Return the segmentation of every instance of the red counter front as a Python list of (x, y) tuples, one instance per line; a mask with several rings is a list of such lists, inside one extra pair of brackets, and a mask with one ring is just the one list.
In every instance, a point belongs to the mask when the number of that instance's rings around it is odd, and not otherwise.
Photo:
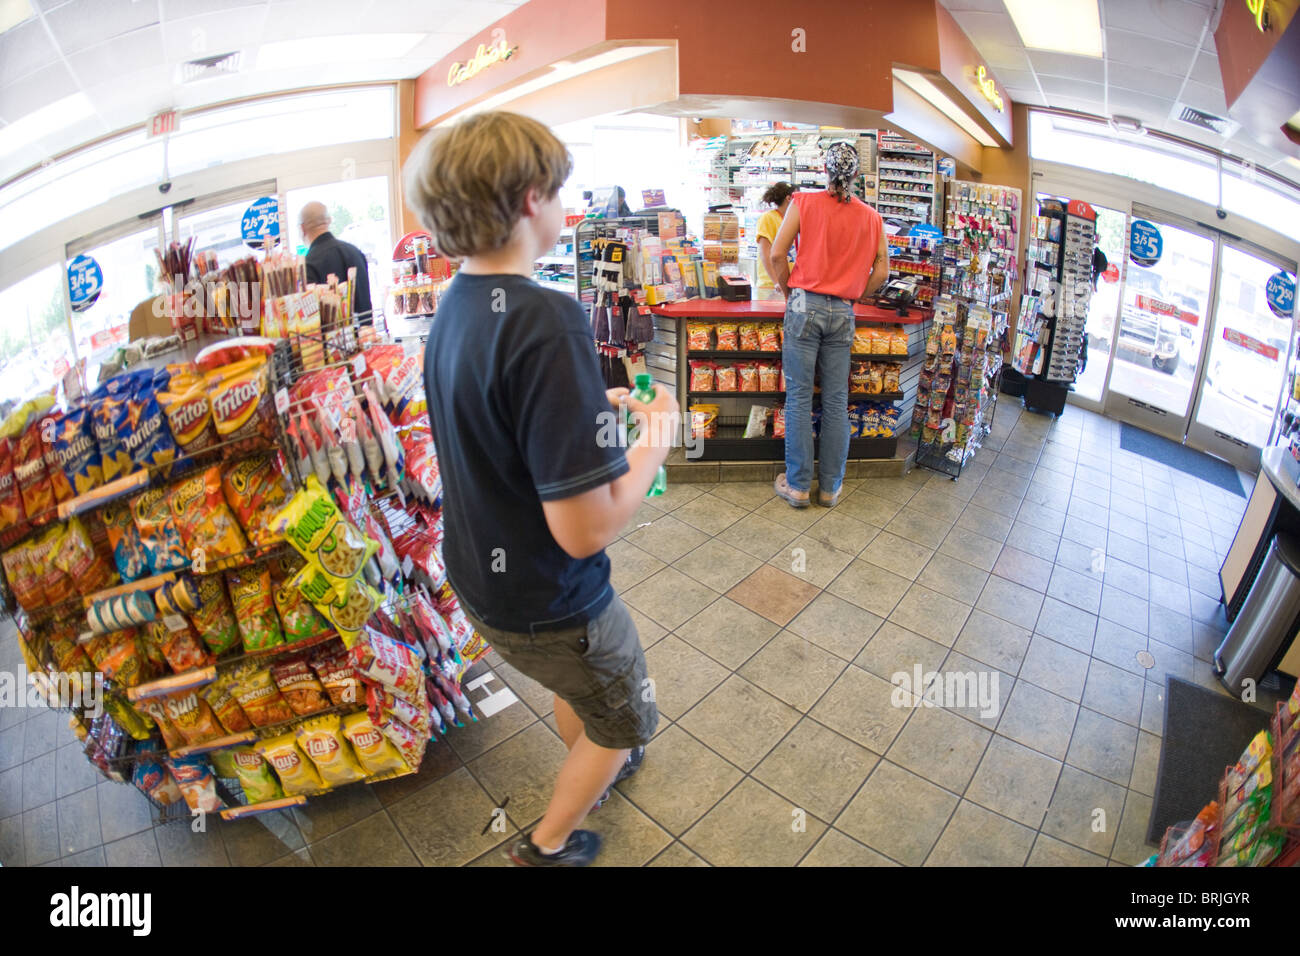
[[(778, 293), (768, 293), (759, 299), (742, 302), (698, 298), (648, 307), (655, 318), (656, 342), (647, 345), (647, 366), (658, 381), (675, 387), (687, 422), (691, 403), (706, 403), (720, 406), (718, 438), (705, 440), (687, 456), (708, 461), (780, 461), (784, 456), (784, 440), (773, 436), (770, 415), (765, 438), (743, 438), (744, 426), (752, 405), (774, 407), (784, 402), (784, 391), (696, 391), (691, 389), (690, 361), (703, 360), (718, 362), (780, 361), (780, 352), (691, 350), (688, 345), (688, 323), (780, 323), (784, 315), (785, 301)], [(931, 315), (930, 311), (911, 307), (903, 318), (895, 310), (873, 305), (855, 304), (854, 311), (858, 325), (899, 325), (907, 332), (908, 346), (907, 355), (853, 353), (853, 361), (875, 361), (899, 366), (899, 389), (887, 393), (850, 392), (850, 403), (872, 402), (893, 405), (901, 411), (896, 435), (852, 438), (849, 459), (891, 459), (897, 455), (897, 435), (907, 432), (924, 354), (924, 342)]]

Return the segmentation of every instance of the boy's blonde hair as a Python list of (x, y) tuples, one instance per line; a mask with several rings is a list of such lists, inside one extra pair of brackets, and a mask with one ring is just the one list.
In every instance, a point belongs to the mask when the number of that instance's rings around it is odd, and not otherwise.
[(430, 132), (418, 145), (404, 166), (406, 201), (423, 226), (429, 230), (438, 253), (455, 259), (490, 252), (504, 247), (521, 215), (527, 190), (536, 188), (545, 198), (553, 197), (570, 175), (573, 161), (564, 145), (540, 122), (519, 114), (496, 111), (473, 115), (448, 127)]

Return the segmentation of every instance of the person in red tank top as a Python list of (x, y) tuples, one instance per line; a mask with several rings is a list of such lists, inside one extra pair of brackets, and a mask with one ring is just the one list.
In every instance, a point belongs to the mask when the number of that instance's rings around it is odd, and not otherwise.
[[(811, 416), (814, 373), (821, 372), (821, 446), (818, 461), (819, 503), (830, 508), (838, 501), (845, 470), (850, 437), (847, 407), (849, 370), (854, 327), (853, 303), (870, 298), (888, 278), (889, 266), (887, 242), (880, 214), (850, 193), (851, 182), (858, 173), (858, 156), (853, 144), (833, 143), (826, 152), (827, 190), (795, 194), (771, 249), (775, 284), (787, 298), (783, 342), (783, 366), (787, 387), (785, 456), (787, 468), (774, 482), (774, 491), (796, 509), (809, 506), (814, 455)], [(785, 257), (797, 237), (799, 241), (797, 262), (791, 275)]]

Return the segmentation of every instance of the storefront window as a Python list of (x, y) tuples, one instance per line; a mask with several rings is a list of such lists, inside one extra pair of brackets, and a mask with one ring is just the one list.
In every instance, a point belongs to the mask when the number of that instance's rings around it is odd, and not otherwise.
[[(168, 174), (174, 177), (224, 163), (262, 156), (343, 143), (385, 139), (395, 136), (392, 86), (343, 89), (260, 100), (182, 117), (180, 130), (170, 138), (167, 156)], [(147, 140), (139, 130), (78, 153), (0, 190), (0, 248), (8, 247), (45, 227), (139, 187), (161, 181), (164, 165), (163, 140)]]
[[(1219, 202), (1219, 175), (1213, 154), (1148, 136), (1136, 142), (1101, 123), (1039, 111), (1030, 111), (1030, 153), (1034, 159), (1079, 166), (1101, 173), (1122, 176), (1181, 194), (1215, 207)], [(1266, 179), (1234, 160), (1223, 161), (1222, 208), (1288, 236), (1294, 234), (1294, 223), (1300, 220), (1300, 187), (1289, 188)]]
[(319, 201), (325, 205), (331, 216), (330, 231), (338, 238), (358, 246), (368, 260), (372, 301), (377, 306), (382, 300), (378, 294), (391, 284), (391, 261), (395, 239), (391, 231), (388, 176), (379, 176), (338, 182), (287, 191), (288, 247), (305, 255), (308, 247), (298, 225), (300, 211), (308, 202)]
[(216, 253), (220, 265), (224, 266), (254, 251), (243, 242), (241, 224), (244, 212), (259, 197), (251, 196), (232, 203), (190, 214), (183, 214), (177, 228), (179, 241), (186, 242), (192, 236), (195, 240), (195, 252), (211, 251)]
[(652, 114), (630, 113), (612, 115), (556, 126), (553, 131), (568, 147), (574, 160), (573, 172), (560, 194), (566, 208), (585, 209), (582, 191), (602, 186), (616, 185), (625, 188), (627, 205), (633, 211), (643, 208), (642, 190), (662, 189), (668, 205), (680, 207), (683, 202), (678, 118)]
[(86, 359), (86, 381), (92, 388), (97, 381), (100, 364), (128, 339), (127, 326), (134, 307), (157, 292), (158, 268), (155, 250), (158, 245), (158, 230), (156, 226), (117, 239), (84, 251), (97, 261), (103, 274), (103, 292), (91, 308), (74, 316), (73, 322), (77, 343), (77, 354)]
[(72, 354), (63, 287), (64, 273), (60, 264), (54, 264), (0, 292), (0, 312), (5, 318), (0, 325), (0, 403), (17, 402), (50, 385), (71, 366)]

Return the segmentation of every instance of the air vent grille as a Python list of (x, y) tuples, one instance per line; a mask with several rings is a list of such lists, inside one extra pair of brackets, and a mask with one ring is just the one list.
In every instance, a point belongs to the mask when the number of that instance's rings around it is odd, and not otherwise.
[(1239, 124), (1232, 120), (1180, 103), (1176, 103), (1171, 114), (1172, 118), (1182, 123), (1226, 137), (1231, 136), (1239, 128)]
[(217, 76), (237, 73), (240, 68), (241, 55), (239, 51), (196, 59), (180, 64), (180, 83), (190, 83)]

